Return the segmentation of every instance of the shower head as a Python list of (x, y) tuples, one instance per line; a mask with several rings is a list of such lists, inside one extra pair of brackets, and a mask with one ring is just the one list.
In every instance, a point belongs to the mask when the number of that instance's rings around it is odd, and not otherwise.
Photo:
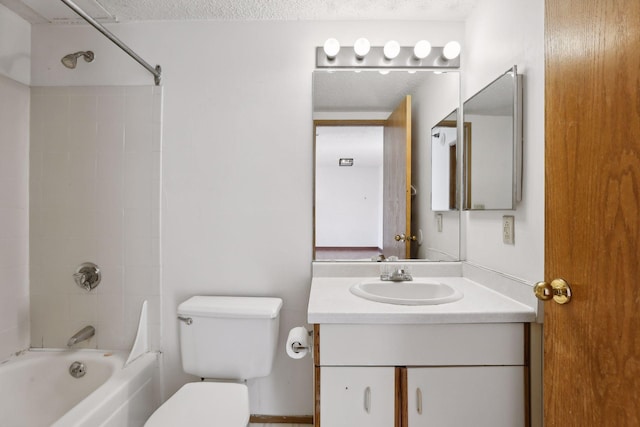
[(86, 62), (92, 62), (94, 59), (94, 53), (91, 51), (80, 51), (75, 53), (64, 56), (61, 60), (62, 64), (66, 67), (72, 69), (76, 68), (78, 57), (82, 56)]

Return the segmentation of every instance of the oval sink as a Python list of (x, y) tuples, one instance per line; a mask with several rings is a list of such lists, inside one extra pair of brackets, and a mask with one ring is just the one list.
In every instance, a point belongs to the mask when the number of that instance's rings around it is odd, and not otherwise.
[(419, 280), (400, 282), (393, 282), (387, 281), (373, 280), (356, 284), (350, 287), (350, 291), (355, 295), (359, 297), (374, 301), (392, 304), (409, 305), (432, 305), (450, 303), (459, 300), (463, 297), (463, 293), (446, 284), (432, 281)]

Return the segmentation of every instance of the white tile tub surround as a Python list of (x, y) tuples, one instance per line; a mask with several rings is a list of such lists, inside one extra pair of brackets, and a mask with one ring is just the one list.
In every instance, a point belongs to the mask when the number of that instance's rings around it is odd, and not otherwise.
[(29, 346), (29, 201), (28, 197), (29, 183), (29, 117), (30, 91), (29, 87), (0, 75), (0, 361), (12, 354)]
[[(133, 343), (142, 301), (149, 300), (150, 345), (152, 349), (159, 349), (160, 261), (160, 187), (162, 88), (149, 86), (106, 87), (33, 87), (31, 94), (31, 172), (30, 191), (31, 213), (31, 344), (35, 347), (65, 347), (69, 337), (88, 323), (96, 327), (96, 337), (77, 345), (81, 347), (128, 350)], [(96, 262), (102, 272), (102, 281), (96, 290), (88, 292), (78, 287), (71, 277), (78, 265), (86, 261)]]

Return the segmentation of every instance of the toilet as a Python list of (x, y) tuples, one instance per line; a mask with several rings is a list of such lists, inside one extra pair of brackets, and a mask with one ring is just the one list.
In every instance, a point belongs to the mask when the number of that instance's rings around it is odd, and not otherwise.
[[(180, 344), (183, 372), (202, 378), (215, 380), (189, 383), (181, 388), (153, 413), (144, 427), (174, 427), (180, 425), (192, 427), (208, 426), (233, 427), (247, 427), (250, 415), (248, 389), (243, 380), (270, 375), (276, 350), (279, 326), (279, 314), (282, 304), (281, 298), (202, 296), (193, 296), (179, 305), (177, 313), (180, 324)], [(226, 382), (214, 382), (219, 379)]]

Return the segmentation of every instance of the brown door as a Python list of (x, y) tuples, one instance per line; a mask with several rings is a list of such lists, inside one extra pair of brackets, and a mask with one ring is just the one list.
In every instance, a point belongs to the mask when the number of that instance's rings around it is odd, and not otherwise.
[(546, 194), (545, 281), (560, 277), (568, 280), (573, 292), (573, 300), (564, 307), (548, 301), (544, 308), (544, 426), (568, 427), (640, 426), (640, 0), (546, 0), (545, 23), (546, 91), (545, 135), (546, 141)]
[(411, 214), (411, 96), (407, 95), (399, 104), (387, 119), (385, 124), (384, 135), (383, 193), (383, 253), (387, 256), (395, 255), (401, 258), (410, 258), (410, 242), (399, 242), (394, 239), (396, 235), (410, 236)]

